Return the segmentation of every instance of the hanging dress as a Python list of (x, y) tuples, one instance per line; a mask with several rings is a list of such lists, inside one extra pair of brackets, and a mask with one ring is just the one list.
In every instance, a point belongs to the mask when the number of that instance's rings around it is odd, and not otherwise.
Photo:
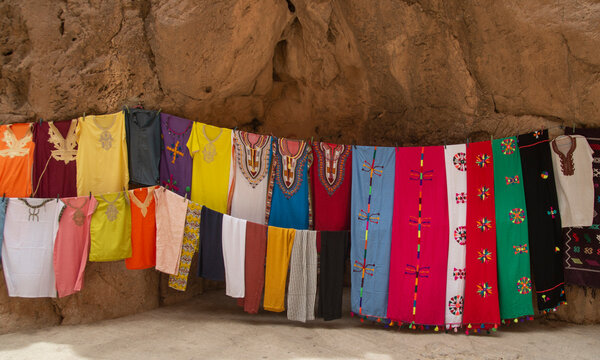
[(63, 197), (73, 197), (77, 196), (76, 178), (76, 168), (77, 140), (76, 135), (77, 119), (68, 121), (36, 123), (34, 133), (35, 151), (33, 171), (33, 193), (35, 197), (44, 198), (50, 198), (58, 196)]
[(393, 217), (388, 305), (387, 318), (402, 323), (432, 325), (443, 325), (445, 316), (445, 299), (448, 245), (448, 212), (444, 149), (441, 145), (434, 147), (396, 147), (395, 184), (395, 190)]
[(345, 267), (349, 246), (349, 231), (343, 231), (333, 232), (325, 231), (321, 231), (321, 248), (319, 262), (319, 288), (318, 315), (326, 321), (338, 319), (342, 317), (342, 307)]
[(77, 168), (77, 196), (84, 196), (90, 193), (97, 194), (102, 194), (121, 191), (128, 186), (129, 179), (127, 150), (123, 111), (113, 114), (94, 116), (86, 116), (79, 119), (76, 132), (78, 141), (78, 149), (76, 162)]
[(64, 205), (61, 200), (49, 199), (33, 199), (13, 198), (9, 200), (4, 230), (4, 240), (2, 248), (2, 264), (9, 296), (33, 298), (38, 297), (56, 297), (55, 274), (53, 266), (53, 257), (54, 243), (59, 226), (59, 216)]
[(160, 184), (170, 190), (182, 196), (188, 193), (188, 199), (191, 193), (192, 171), (192, 159), (186, 145), (191, 133), (193, 122), (190, 120), (177, 117), (169, 114), (161, 113), (161, 128), (163, 140), (160, 162)]
[(245, 290), (243, 299), (238, 299), (238, 305), (243, 306), (245, 312), (256, 314), (258, 312), (260, 303), (262, 297), (265, 278), (265, 267), (267, 236), (267, 232), (268, 226), (251, 222), (246, 222), (246, 229), (245, 252)]
[(76, 198), (63, 198), (61, 199), (65, 206), (60, 218), (59, 227), (54, 247), (54, 255), (53, 260), (57, 291), (59, 298), (70, 295), (81, 290), (83, 286), (84, 274), (88, 258), (90, 243), (90, 225), (91, 217), (97, 205), (97, 200), (93, 197), (87, 196)]
[(147, 188), (140, 188), (129, 191), (130, 206), (131, 212), (131, 234), (132, 256), (125, 260), (126, 268), (131, 270), (136, 269), (143, 269), (155, 267), (156, 263), (156, 203), (154, 197), (155, 187), (149, 187)]
[(456, 328), (462, 326), (462, 319), (464, 300), (465, 274), (466, 237), (467, 189), (466, 145), (462, 144), (445, 146), (445, 160), (449, 225), (449, 235), (448, 260), (446, 282), (445, 323), (447, 328)]
[(290, 140), (279, 138), (273, 149), (274, 154), (272, 166), (272, 178), (267, 201), (268, 225), (284, 228), (308, 229), (310, 225), (309, 187), (308, 170), (312, 163), (312, 155), (310, 147), (305, 141), (297, 140)]
[(323, 142), (316, 142), (312, 144), (312, 150), (315, 162), (311, 168), (311, 172), (315, 230), (341, 231), (350, 229), (350, 211), (351, 187), (352, 174), (351, 170), (352, 161), (351, 146), (345, 145), (332, 144)]
[(222, 246), (222, 224), (223, 214), (212, 210), (204, 206), (201, 211), (200, 234), (200, 245), (198, 267), (198, 276), (213, 281), (225, 281), (225, 269)]
[(521, 135), (517, 138), (521, 160), (524, 190), (528, 219), (528, 234), (531, 260), (532, 278), (537, 297), (537, 308), (543, 312), (555, 308), (565, 300), (564, 285), (564, 276), (561, 250), (562, 238), (560, 218), (558, 211), (558, 202), (554, 177), (551, 151), (549, 145), (548, 130), (543, 130)]
[(129, 200), (126, 192), (117, 192), (94, 196), (98, 203), (96, 210), (92, 216), (90, 227), (90, 232), (91, 242), (90, 247), (89, 260), (99, 262), (123, 260), (132, 257), (131, 230), (131, 217)]
[(351, 281), (351, 311), (359, 316), (379, 319), (387, 317), (388, 288), (394, 192), (395, 164), (395, 149), (391, 147), (354, 146), (353, 151), (352, 177), (351, 224), (351, 256), (350, 260), (352, 268)]
[(245, 252), (246, 230), (247, 221), (242, 219), (238, 219), (228, 215), (223, 215), (222, 224), (222, 247), (225, 271), (226, 295), (235, 298), (244, 298), (245, 294)]
[(271, 155), (271, 137), (267, 135), (259, 135), (236, 130), (234, 133), (234, 142), (235, 150), (233, 154), (232, 179), (232, 190), (230, 191), (231, 203), (231, 216), (261, 224), (265, 224), (266, 210), (267, 191), (269, 180), (268, 176), (269, 172)]
[(516, 137), (508, 137), (503, 139), (495, 139), (492, 143), (493, 152), (494, 184), (496, 222), (498, 285), (500, 312), (501, 320), (514, 319), (523, 316), (533, 315), (532, 294), (528, 233), (527, 234), (528, 218), (522, 181), (521, 160)]
[(199, 248), (199, 231), (202, 206), (189, 200), (186, 216), (182, 246), (178, 271), (176, 275), (169, 275), (169, 279), (168, 283), (169, 287), (179, 291), (185, 291), (187, 286), (188, 278), (193, 257)]
[(143, 185), (155, 185), (159, 184), (159, 166), (161, 147), (161, 131), (159, 113), (155, 111), (134, 108), (125, 110), (125, 119), (126, 137), (128, 152), (129, 175), (132, 182)]
[(285, 293), (290, 255), (291, 255), (296, 229), (287, 229), (269, 226), (268, 231), (268, 235), (266, 256), (264, 294), (263, 307), (266, 311), (277, 312), (281, 312), (285, 310)]
[(7, 197), (29, 197), (32, 193), (32, 180), (31, 176), (35, 146), (32, 140), (32, 124), (26, 123), (15, 123), (17, 124), (0, 125), (0, 194)]
[(164, 188), (155, 191), (154, 195), (156, 203), (156, 270), (160, 271), (167, 274), (176, 275), (178, 272), (183, 239), (186, 219), (188, 204), (189, 200), (175, 193)]
[(227, 213), (227, 205), (232, 148), (232, 130), (213, 126), (197, 122), (193, 126), (187, 145), (193, 160), (192, 190), (191, 199), (196, 202), (221, 213)]
[(473, 143), (467, 145), (467, 212), (466, 269), (463, 323), (467, 325), (467, 329), (473, 328), (478, 331), (482, 329), (496, 328), (500, 321), (498, 295), (496, 249), (496, 226), (494, 198), (494, 175), (492, 146), (490, 141)]

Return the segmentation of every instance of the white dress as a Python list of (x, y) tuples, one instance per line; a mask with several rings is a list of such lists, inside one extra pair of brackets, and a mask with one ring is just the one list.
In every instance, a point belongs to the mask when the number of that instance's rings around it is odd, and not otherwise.
[(227, 215), (223, 215), (222, 224), (222, 248), (225, 271), (226, 295), (236, 298), (245, 298), (245, 250), (246, 228), (247, 221), (242, 219), (238, 219)]
[(55, 283), (55, 276), (53, 262), (53, 256), (54, 244), (59, 225), (59, 217), (64, 206), (62, 201), (54, 199), (25, 199), (11, 198), (8, 203), (4, 231), (4, 241), (2, 247), (2, 264), (9, 296), (33, 298), (38, 297), (56, 297), (57, 293)]
[(593, 151), (585, 138), (580, 135), (564, 135), (556, 138), (550, 143), (552, 156), (553, 168), (555, 177), (562, 227), (591, 226), (593, 222), (594, 212), (594, 191), (592, 163), (593, 159)]

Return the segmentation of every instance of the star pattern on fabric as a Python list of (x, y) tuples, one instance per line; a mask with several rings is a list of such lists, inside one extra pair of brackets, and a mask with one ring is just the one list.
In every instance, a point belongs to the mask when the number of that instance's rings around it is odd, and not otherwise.
[(457, 170), (462, 171), (466, 171), (467, 162), (466, 157), (466, 153), (462, 152), (459, 152), (454, 155), (453, 159), (453, 163)]
[(475, 161), (477, 165), (481, 168), (484, 168), (491, 163), (491, 157), (487, 154), (483, 153), (485, 154), (481, 154), (477, 155)]
[(478, 284), (477, 285), (477, 290), (476, 290), (478, 294), (479, 295), (483, 298), (488, 297), (486, 296), (491, 296), (493, 292), (492, 290), (492, 286), (488, 283), (486, 282), (482, 282)]
[(491, 229), (492, 228), (492, 224), (491, 220), (490, 220), (485, 217), (480, 220), (479, 219), (476, 223), (477, 228), (481, 231), (484, 232)]
[(483, 186), (477, 189), (477, 196), (482, 200), (484, 200), (490, 197), (490, 188), (486, 187), (487, 186)]
[(514, 139), (510, 138), (502, 140), (501, 145), (501, 152), (505, 155), (510, 155), (514, 153), (516, 149), (515, 143)]
[(459, 316), (457, 315), (462, 315), (463, 311), (463, 297), (459, 295), (458, 295), (451, 297), (448, 303), (449, 310), (452, 315)]
[(517, 281), (517, 291), (521, 294), (529, 294), (531, 291), (531, 280), (527, 277), (523, 277)]
[(486, 263), (492, 260), (492, 253), (487, 249), (482, 249), (480, 250), (479, 250), (477, 255), (478, 255), (477, 259), (482, 263)]
[(523, 209), (519, 208), (513, 208), (509, 213), (510, 221), (515, 224), (522, 224), (525, 219), (525, 212)]

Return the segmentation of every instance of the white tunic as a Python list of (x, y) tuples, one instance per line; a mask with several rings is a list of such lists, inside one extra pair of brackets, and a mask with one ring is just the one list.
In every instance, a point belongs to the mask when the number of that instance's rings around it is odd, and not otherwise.
[(555, 177), (562, 227), (591, 226), (593, 222), (594, 212), (594, 190), (592, 161), (593, 163), (593, 151), (585, 138), (580, 135), (568, 136), (564, 135), (556, 138), (550, 143), (552, 156), (553, 168)]
[(246, 228), (246, 220), (235, 218), (227, 215), (223, 215), (222, 226), (222, 247), (225, 270), (226, 295), (236, 298), (245, 298), (245, 250)]
[(55, 276), (53, 262), (54, 243), (58, 229), (60, 213), (64, 205), (62, 201), (53, 199), (23, 199), (11, 198), (8, 203), (4, 231), (4, 241), (2, 247), (2, 263), (9, 296), (14, 297), (56, 297)]

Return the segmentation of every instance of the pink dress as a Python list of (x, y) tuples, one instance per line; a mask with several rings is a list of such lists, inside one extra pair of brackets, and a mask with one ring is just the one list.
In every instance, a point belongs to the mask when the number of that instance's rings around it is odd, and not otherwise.
[(70, 295), (81, 290), (83, 284), (84, 272), (87, 262), (90, 243), (90, 225), (91, 217), (95, 210), (97, 203), (95, 197), (84, 196), (80, 197), (65, 198), (61, 199), (65, 205), (59, 224), (59, 227), (55, 242), (53, 260), (58, 296), (62, 297)]

